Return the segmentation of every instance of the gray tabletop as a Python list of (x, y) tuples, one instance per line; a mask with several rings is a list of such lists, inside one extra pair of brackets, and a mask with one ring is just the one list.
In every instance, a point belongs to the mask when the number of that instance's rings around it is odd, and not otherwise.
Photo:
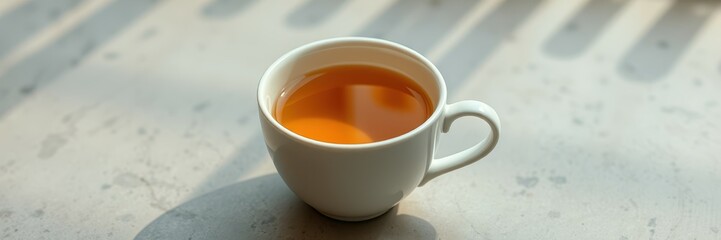
[[(0, 0), (0, 239), (430, 239), (721, 239), (721, 44), (721, 13), (719, 0), (602, 0), (364, 1), (283, 1), (235, 0), (175, 1), (79, 0)], [(451, 102), (466, 99), (482, 100), (495, 108), (503, 121), (502, 137), (495, 151), (479, 162), (440, 177), (419, 188), (388, 213), (368, 222), (346, 223), (325, 218), (300, 201), (279, 178), (266, 151), (258, 121), (255, 86), (264, 70), (280, 55), (306, 42), (337, 36), (374, 36), (402, 43), (431, 58), (446, 78)], [(444, 156), (469, 146), (487, 133), (488, 127), (479, 120), (463, 118), (440, 141), (436, 155)]]

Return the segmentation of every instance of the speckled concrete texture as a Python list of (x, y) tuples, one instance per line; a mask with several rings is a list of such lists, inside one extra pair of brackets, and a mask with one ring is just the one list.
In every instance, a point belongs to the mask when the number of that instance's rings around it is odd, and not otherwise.
[[(0, 0), (0, 239), (622, 239), (721, 239), (721, 94), (721, 3), (713, 0), (489, 0), (303, 1), (215, 0), (193, 1), (116, 0)], [(371, 36), (395, 41), (415, 49), (432, 60), (446, 77), (451, 102), (466, 99), (482, 100), (497, 109), (504, 127), (497, 149), (481, 161), (438, 178), (415, 191), (390, 212), (374, 220), (358, 223), (337, 222), (324, 217), (297, 199), (276, 174), (260, 134), (255, 98), (256, 84), (266, 68), (283, 53), (310, 41), (339, 36)], [(477, 119), (463, 118), (439, 139), (438, 157), (462, 150), (487, 134), (487, 126)]]

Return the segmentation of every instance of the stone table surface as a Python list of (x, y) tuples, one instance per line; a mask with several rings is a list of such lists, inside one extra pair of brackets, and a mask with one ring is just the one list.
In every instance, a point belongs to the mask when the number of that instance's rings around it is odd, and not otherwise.
[[(622, 239), (721, 239), (721, 89), (721, 2), (712, 0), (484, 0), (480, 1), (242, 0), (163, 1), (143, 0), (0, 0), (0, 239)], [(438, 178), (415, 191), (390, 212), (374, 220), (358, 223), (339, 222), (323, 217), (295, 197), (278, 176), (263, 144), (256, 107), (256, 85), (263, 71), (282, 54), (304, 43), (336, 36), (372, 36), (400, 42), (424, 54), (437, 65), (447, 80), (451, 102), (466, 99), (482, 100), (495, 108), (503, 121), (502, 137), (495, 151), (481, 161)], [(479, 119), (463, 118), (440, 141), (436, 155), (444, 156), (469, 146), (489, 130)]]

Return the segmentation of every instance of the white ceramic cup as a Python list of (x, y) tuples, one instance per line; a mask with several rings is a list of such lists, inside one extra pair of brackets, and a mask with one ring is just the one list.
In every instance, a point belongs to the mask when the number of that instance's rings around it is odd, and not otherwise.
[[(352, 37), (345, 37), (317, 41), (292, 50), (275, 61), (263, 75), (258, 88), (258, 102), (262, 128), (268, 150), (278, 172), (284, 181), (295, 194), (308, 204), (326, 216), (344, 221), (360, 221), (376, 217), (390, 209), (415, 189), (437, 176), (472, 163), (487, 155), (499, 141), (500, 121), (496, 111), (482, 102), (468, 100), (446, 105), (447, 90), (442, 76), (433, 64), (420, 54), (399, 44), (379, 39)], [(284, 87), (291, 86), (307, 72), (329, 66), (343, 64), (364, 64), (384, 67), (405, 74), (418, 83), (428, 94), (434, 105), (434, 112), (424, 123), (407, 133), (390, 139), (370, 143), (356, 144), (340, 144), (323, 142), (301, 136), (287, 129), (273, 117), (275, 103)], [(444, 158), (434, 159), (434, 153), (440, 131), (447, 132), (455, 119), (465, 116), (474, 116), (482, 119), (490, 125), (491, 130), (488, 136), (472, 147)]]

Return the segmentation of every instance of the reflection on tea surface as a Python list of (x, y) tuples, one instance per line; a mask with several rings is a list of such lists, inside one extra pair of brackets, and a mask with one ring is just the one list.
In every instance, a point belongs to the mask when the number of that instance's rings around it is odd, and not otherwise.
[(349, 144), (366, 143), (385, 140), (404, 134), (419, 126), (431, 115), (434, 108), (428, 96), (419, 85), (405, 75), (380, 67), (365, 65), (339, 65), (320, 69), (305, 74), (300, 82), (283, 90), (275, 107), (275, 117), (283, 126), (300, 135), (324, 142)]

